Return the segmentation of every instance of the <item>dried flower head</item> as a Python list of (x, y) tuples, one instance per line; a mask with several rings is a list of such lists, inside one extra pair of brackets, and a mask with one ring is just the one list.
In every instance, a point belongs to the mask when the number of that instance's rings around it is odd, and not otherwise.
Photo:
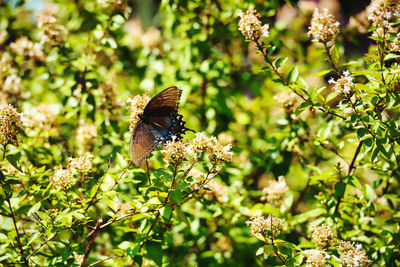
[(16, 74), (13, 73), (7, 77), (6, 78), (3, 85), (2, 89), (8, 93), (11, 94), (16, 95), (20, 93), (22, 86), (21, 82), (21, 78), (16, 75)]
[(160, 31), (156, 28), (155, 27), (151, 27), (141, 36), (141, 40), (143, 47), (148, 48), (152, 48), (156, 47), (160, 44), (161, 40), (161, 35)]
[(214, 197), (220, 202), (225, 203), (229, 200), (226, 193), (227, 193), (228, 189), (227, 186), (224, 185), (217, 182), (213, 180), (211, 180), (211, 181), (207, 183), (207, 187), (211, 190), (208, 195), (213, 198)]
[(259, 20), (260, 14), (255, 14), (256, 10), (249, 10), (244, 13), (242, 12), (240, 15), (240, 20), (238, 24), (238, 29), (247, 40), (251, 40), (256, 41), (260, 39), (261, 38), (267, 38), (269, 35), (269, 25), (267, 24), (262, 25), (261, 21)]
[(78, 142), (79, 145), (78, 150), (81, 154), (85, 151), (88, 151), (87, 148), (94, 144), (97, 136), (97, 129), (95, 124), (84, 124), (80, 123), (82, 124), (78, 127), (76, 134), (76, 138)]
[(68, 164), (68, 168), (75, 170), (80, 173), (85, 174), (91, 171), (92, 167), (92, 163), (93, 155), (88, 155), (90, 156), (83, 156), (76, 158), (68, 158), (69, 163)]
[(214, 146), (209, 147), (210, 151), (209, 158), (211, 162), (211, 163), (216, 165), (221, 164), (225, 162), (229, 162), (232, 161), (233, 156), (233, 152), (229, 150), (231, 150), (231, 145), (229, 144), (225, 146), (224, 146), (217, 142)]
[(188, 147), (189, 149), (188, 143), (181, 140), (176, 141), (172, 140), (164, 144), (162, 152), (164, 157), (164, 162), (165, 162), (167, 166), (171, 163), (174, 167), (175, 166), (187, 158), (189, 152)]
[[(400, 28), (397, 22), (400, 18), (400, 2), (397, 0), (372, 0), (370, 4), (366, 9), (367, 14), (369, 19), (375, 27), (373, 32), (373, 36), (378, 37), (382, 37), (388, 49), (392, 52), (400, 52), (400, 37), (398, 33), (400, 32)], [(392, 34), (392, 39), (387, 37)]]
[(359, 33), (363, 34), (368, 33), (368, 30), (370, 26), (370, 22), (368, 20), (368, 15), (366, 11), (364, 10), (353, 16), (350, 17), (348, 27), (351, 28), (356, 29)]
[(0, 107), (0, 144), (5, 145), (10, 143), (16, 145), (18, 145), (17, 138), (18, 133), (18, 129), (22, 124), (21, 119), (21, 115), (10, 105), (6, 105), (8, 106), (4, 106)]
[(55, 105), (41, 103), (43, 104), (40, 104), (36, 107), (23, 118), (24, 126), (42, 130), (43, 131), (48, 131), (54, 128), (52, 126), (55, 121), (56, 121), (58, 113), (58, 110)]
[(150, 100), (151, 99), (148, 95), (145, 94), (141, 95), (131, 96), (127, 101), (128, 105), (128, 109), (131, 109), (132, 111), (130, 118), (130, 124), (129, 129), (132, 131), (139, 120), (138, 114), (142, 113), (147, 104)]
[(333, 15), (329, 13), (329, 10), (325, 8), (321, 13), (317, 8), (314, 11), (309, 29), (308, 35), (313, 37), (313, 40), (318, 41), (324, 43), (335, 40), (336, 37), (339, 32), (339, 28), (340, 22), (336, 21)]
[(285, 110), (289, 112), (292, 111), (298, 100), (296, 93), (285, 91), (282, 92), (274, 96), (274, 100), (275, 98), (278, 102), (280, 104), (285, 108)]
[(63, 44), (65, 40), (66, 30), (64, 26), (57, 23), (57, 18), (55, 17), (58, 7), (48, 8), (41, 13), (37, 15), (37, 25), (40, 31), (41, 41), (42, 44), (47, 43), (54, 44), (55, 46), (59, 46)]
[(251, 233), (254, 235), (260, 234), (265, 237), (269, 237), (271, 234), (275, 236), (279, 235), (285, 223), (285, 220), (274, 217), (270, 214), (267, 219), (263, 216), (261, 216), (251, 217), (250, 220), (246, 221), (246, 224), (251, 226)]
[(220, 252), (221, 252), (224, 258), (230, 258), (232, 254), (233, 249), (232, 244), (232, 239), (225, 235), (221, 235), (215, 243), (211, 245), (213, 250)]
[(331, 246), (335, 246), (337, 242), (337, 234), (333, 232), (331, 228), (331, 224), (327, 224), (329, 225), (322, 225), (314, 228), (313, 232), (310, 234), (310, 238), (311, 236), (313, 242), (317, 248), (324, 250)]
[(349, 71), (344, 71), (342, 76), (336, 81), (332, 78), (327, 82), (330, 84), (334, 84), (334, 87), (333, 85), (332, 89), (335, 93), (342, 94), (346, 97), (352, 95), (350, 94), (356, 90), (355, 85), (352, 80), (352, 78)]
[(396, 23), (399, 18), (400, 20), (400, 2), (397, 0), (372, 0), (368, 7), (365, 9), (368, 15), (368, 19), (372, 22), (374, 26), (379, 27), (392, 27), (394, 23)]
[(29, 37), (23, 36), (22, 36), (14, 42), (10, 44), (10, 47), (13, 52), (18, 55), (22, 56), (26, 59), (31, 59), (39, 61), (44, 61), (45, 57), (40, 45), (41, 44), (35, 43), (34, 43), (27, 38)]
[(266, 200), (271, 203), (279, 206), (284, 199), (286, 193), (289, 189), (286, 183), (285, 177), (283, 176), (279, 176), (278, 181), (272, 180), (269, 182), (269, 186), (264, 188), (262, 192), (264, 196), (260, 199), (263, 200), (261, 201)]
[(67, 190), (71, 188), (77, 181), (73, 176), (72, 170), (70, 168), (64, 169), (63, 168), (60, 164), (59, 168), (55, 169), (55, 174), (48, 179), (53, 183), (53, 187), (57, 190)]
[(327, 267), (330, 266), (326, 264), (326, 260), (330, 258), (330, 255), (324, 251), (313, 249), (309, 250), (303, 251), (306, 257), (306, 266), (309, 267)]
[(338, 249), (341, 255), (340, 254), (340, 259), (341, 263), (345, 266), (356, 267), (363, 267), (370, 266), (371, 262), (362, 250), (362, 246), (353, 242), (347, 241), (341, 241), (339, 245)]
[(208, 138), (204, 133), (201, 132), (197, 133), (196, 132), (195, 138), (190, 141), (190, 144), (192, 151), (198, 154), (208, 151), (208, 148), (213, 145), (212, 142), (216, 143), (216, 138), (214, 137)]
[(232, 145), (228, 144), (223, 147), (214, 136), (209, 138), (204, 135), (204, 133), (196, 133), (196, 137), (189, 142), (191, 150), (196, 154), (200, 154), (208, 151), (211, 163), (216, 165), (231, 161), (234, 153), (230, 151)]

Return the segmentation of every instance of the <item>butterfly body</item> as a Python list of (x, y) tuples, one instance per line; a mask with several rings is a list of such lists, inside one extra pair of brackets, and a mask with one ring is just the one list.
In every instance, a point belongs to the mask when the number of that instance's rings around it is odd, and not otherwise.
[(140, 164), (156, 147), (169, 141), (181, 140), (181, 135), (188, 131), (193, 131), (185, 127), (185, 122), (182, 117), (178, 112), (180, 98), (182, 91), (176, 87), (169, 87), (152, 98), (146, 106), (143, 112), (138, 114), (139, 120), (134, 129), (131, 136), (130, 149), (131, 158), (136, 165)]

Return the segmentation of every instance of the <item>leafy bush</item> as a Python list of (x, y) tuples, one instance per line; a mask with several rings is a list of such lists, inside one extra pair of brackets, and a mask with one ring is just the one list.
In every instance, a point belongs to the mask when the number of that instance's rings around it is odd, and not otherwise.
[[(80, 1), (31, 2), (13, 1), (0, 2), (0, 184), (0, 240), (0, 259), (3, 265), (134, 266), (283, 266), (396, 266), (400, 264), (399, 212), (400, 142), (399, 119), (400, 65), (400, 4), (395, 0), (374, 0), (356, 15), (338, 22), (339, 13), (330, 11), (312, 1), (298, 1), (296, 7), (276, 1), (163, 1), (159, 3), (98, 0)], [(189, 127), (199, 133), (187, 133), (184, 140), (167, 143), (155, 151), (139, 166), (134, 166), (129, 156), (129, 139), (139, 113), (152, 95), (173, 84), (183, 90), (180, 110)]]

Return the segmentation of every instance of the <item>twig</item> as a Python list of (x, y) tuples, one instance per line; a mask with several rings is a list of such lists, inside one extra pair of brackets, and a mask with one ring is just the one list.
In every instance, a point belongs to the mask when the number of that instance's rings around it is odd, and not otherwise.
[(6, 149), (7, 145), (8, 144), (3, 145), (3, 152), (2, 161), (4, 161), (6, 153)]
[[(98, 235), (99, 229), (100, 231), (100, 227), (102, 220), (101, 216), (97, 221), (95, 227), (93, 235), (90, 237), (90, 241), (88, 243), (87, 248), (84, 255), (82, 262), (80, 266), (83, 267), (85, 266), (89, 256), (91, 250), (93, 246), (94, 242)], [(89, 238), (88, 236), (87, 240)]]
[(149, 170), (148, 160), (146, 156), (145, 160), (146, 164), (146, 171), (149, 183), (150, 186), (151, 184), (151, 180)]
[(109, 169), (111, 164), (112, 158), (112, 154), (111, 152), (110, 156), (104, 175), (102, 177), (98, 187), (97, 188), (95, 193), (91, 199), (90, 202), (85, 209), (85, 212), (93, 205), (97, 202), (96, 198), (100, 190), (100, 187), (104, 180), (106, 175), (107, 175)]
[(195, 164), (199, 159), (200, 155), (198, 154), (197, 156), (193, 161), (189, 167), (186, 171), (183, 176), (183, 179), (187, 178), (186, 177), (194, 166)]
[[(259, 51), (263, 54), (264, 59), (272, 69), (275, 73), (285, 85), (287, 87), (294, 93), (300, 97), (303, 101), (310, 103), (313, 108), (315, 105), (310, 98), (307, 98), (300, 93), (292, 87), (288, 81), (281, 75), (276, 67), (271, 61), (268, 54), (265, 52), (262, 46), (258, 41), (259, 40), (255, 40), (255, 42)], [(342, 119), (346, 119), (344, 117), (339, 114), (336, 113), (331, 111), (326, 111), (321, 107), (316, 108), (324, 113), (332, 115), (338, 117)]]
[(28, 260), (33, 256), (45, 245), (56, 237), (60, 231), (61, 230), (57, 230), (57, 231), (42, 243), (41, 243), (39, 247), (37, 248), (26, 257), (26, 260)]
[[(357, 157), (360, 152), (362, 146), (364, 142), (364, 140), (362, 140), (358, 145), (358, 147), (357, 147), (354, 155), (350, 164), (347, 175), (351, 175), (353, 170), (355, 167), (355, 162)], [(339, 206), (341, 202), (342, 197), (339, 196), (337, 202), (335, 206), (334, 213), (335, 214), (338, 210)]]
[(340, 73), (337, 68), (335, 64), (336, 63), (334, 63), (328, 48), (327, 45), (327, 43), (325, 42), (323, 42), (324, 47), (327, 55), (329, 59), (329, 61), (332, 67), (337, 75), (340, 76)]
[(88, 267), (91, 267), (96, 266), (96, 265), (108, 260), (118, 257), (119, 256), (114, 256), (112, 257), (108, 257), (104, 259), (100, 260), (99, 260), (88, 265)]
[(123, 171), (122, 173), (116, 181), (115, 181), (114, 185), (113, 185), (106, 191), (108, 192), (114, 189), (115, 187), (116, 186), (117, 186), (120, 180), (127, 171), (129, 167), (130, 167), (133, 162), (131, 159), (128, 165)]
[[(24, 252), (24, 250), (21, 241), (20, 236), (16, 222), (16, 220), (11, 204), (9, 199), (7, 195), (7, 199), (6, 200), (9, 206), (11, 215), (13, 222), (16, 233), (17, 244), (20, 251), (21, 257), (22, 258), (23, 258)], [(29, 266), (28, 261), (26, 258), (22, 260), (24, 261), (24, 265)]]

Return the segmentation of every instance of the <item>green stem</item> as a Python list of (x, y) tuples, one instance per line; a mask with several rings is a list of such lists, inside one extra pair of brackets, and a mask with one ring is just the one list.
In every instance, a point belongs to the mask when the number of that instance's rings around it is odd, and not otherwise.
[(323, 43), (323, 44), (327, 55), (329, 59), (329, 61), (333, 69), (338, 76), (340, 76), (340, 73), (337, 68), (335, 64), (329, 51), (329, 49), (326, 42)]

